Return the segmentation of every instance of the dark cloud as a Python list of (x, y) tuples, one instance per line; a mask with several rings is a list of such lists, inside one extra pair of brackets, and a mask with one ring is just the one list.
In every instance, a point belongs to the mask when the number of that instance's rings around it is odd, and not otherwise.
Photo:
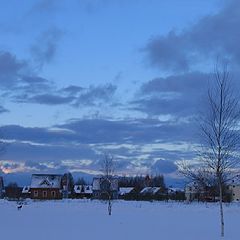
[(85, 89), (82, 87), (74, 85), (71, 85), (69, 86), (61, 89), (62, 92), (70, 93), (68, 94), (74, 95), (78, 93), (83, 91)]
[(215, 60), (217, 56), (223, 56), (239, 64), (240, 62), (240, 50), (239, 46), (240, 38), (240, 34), (238, 30), (240, 23), (240, 16), (239, 12), (240, 4), (239, 0), (229, 0), (221, 11), (215, 14), (204, 17), (198, 22), (190, 27), (178, 32), (174, 30), (170, 31), (166, 36), (158, 36), (152, 38), (144, 49), (148, 57), (151, 64), (161, 69), (180, 71), (190, 70), (192, 65), (193, 66), (200, 61), (205, 61), (212, 58)]
[(98, 105), (98, 104), (103, 102), (107, 102), (112, 99), (117, 89), (116, 85), (110, 84), (106, 84), (104, 85), (94, 86), (90, 86), (87, 90), (86, 88), (84, 92), (83, 90), (80, 95), (77, 97), (75, 103), (73, 104), (77, 106), (82, 105)]
[(40, 67), (41, 67), (46, 63), (48, 63), (52, 61), (55, 56), (57, 51), (57, 47), (62, 36), (63, 36), (63, 32), (60, 29), (56, 28), (51, 28), (41, 34), (38, 38), (36, 42), (30, 49), (32, 55), (34, 60), (36, 61), (39, 66)]
[(36, 2), (32, 7), (29, 12), (29, 14), (43, 13), (54, 12), (57, 8), (58, 10), (59, 1), (55, 0), (38, 0), (40, 1), (36, 1)]
[(7, 88), (12, 88), (19, 84), (19, 82), (21, 79), (22, 74), (27, 70), (27, 63), (26, 61), (18, 60), (15, 55), (11, 54), (10, 52), (4, 51), (0, 51), (0, 81), (1, 85), (0, 88), (9, 89)]
[[(154, 119), (149, 119), (123, 120), (113, 121), (101, 119), (77, 119), (69, 121), (65, 124), (55, 126), (51, 129), (47, 128), (33, 128), (10, 125), (1, 127), (0, 131), (4, 133), (4, 139), (9, 143), (7, 147), (6, 152), (0, 159), (10, 159), (15, 162), (24, 163), (24, 168), (36, 171), (59, 171), (74, 170), (97, 171), (101, 168), (99, 163), (105, 151), (113, 154), (117, 162), (117, 170), (121, 173), (135, 173), (142, 169), (148, 169), (153, 172), (169, 173), (174, 170), (174, 161), (185, 159), (192, 159), (194, 155), (193, 151), (186, 149), (189, 141), (193, 141), (191, 125), (186, 123), (179, 124), (171, 122), (164, 122)], [(172, 163), (170, 163), (166, 160), (161, 160), (161, 164), (155, 161), (159, 159), (171, 159)]]
[(40, 95), (36, 95), (32, 97), (27, 100), (29, 102), (42, 104), (53, 105), (68, 104), (72, 102), (74, 98), (72, 97), (66, 97), (54, 95), (48, 94), (44, 94)]
[[(109, 84), (96, 86), (91, 86), (87, 88), (83, 88), (79, 86), (73, 86), (71, 85), (67, 87), (60, 89), (55, 88), (54, 85), (47, 81), (45, 82), (43, 78), (43, 81), (38, 83), (38, 82), (31, 81), (31, 83), (26, 86), (22, 87), (23, 93), (18, 94), (13, 97), (16, 102), (29, 103), (35, 103), (49, 105), (58, 105), (67, 104), (73, 107), (86, 106), (98, 106), (102, 104), (111, 104), (117, 87), (113, 84)], [(37, 80), (41, 78), (35, 79)]]
[(203, 100), (207, 90), (208, 84), (213, 78), (212, 74), (208, 74), (197, 72), (191, 72), (187, 73), (178, 75), (174, 75), (164, 78), (156, 78), (142, 85), (140, 91), (138, 95), (138, 99), (132, 102), (132, 107), (133, 109), (147, 113), (149, 115), (164, 115), (169, 114), (175, 117), (188, 117), (197, 114), (202, 110)]
[[(16, 59), (18, 58), (9, 52), (2, 52), (0, 54), (0, 80), (1, 84), (0, 87), (4, 93), (5, 97), (9, 97), (12, 101), (20, 103), (34, 103), (50, 105), (58, 105), (67, 104), (74, 107), (85, 106), (98, 106), (104, 103), (108, 103), (111, 104), (115, 93), (117, 89), (116, 85), (111, 84), (111, 83), (103, 85), (91, 86), (85, 88), (75, 85), (69, 85), (64, 88), (58, 89), (55, 84), (47, 79), (40, 76), (34, 71), (34, 69), (28, 61)], [(41, 65), (50, 60), (54, 57), (56, 44), (55, 33), (51, 32), (49, 34), (54, 34), (48, 39), (47, 35), (42, 42), (34, 48), (34, 56)], [(1, 109), (4, 113), (4, 108)]]
[(53, 130), (45, 128), (35, 128), (16, 126), (17, 125), (1, 126), (0, 131), (4, 133), (5, 138), (9, 140), (27, 141), (45, 144), (62, 144), (66, 143), (87, 144), (136, 144), (157, 143), (155, 142), (163, 143), (170, 142), (175, 143), (183, 141), (185, 142), (193, 140), (193, 124), (187, 122), (179, 123), (176, 121), (162, 122), (158, 120), (148, 119), (144, 119), (132, 120), (128, 119), (115, 121), (102, 119), (82, 119), (78, 120), (73, 120), (65, 124), (54, 126)]
[(159, 160), (155, 162), (151, 167), (151, 172), (157, 174), (155, 173), (162, 174), (167, 174), (172, 173), (176, 171), (177, 171), (177, 167), (176, 165), (173, 161), (163, 160)]
[(2, 106), (0, 106), (0, 114), (9, 112), (10, 111)]

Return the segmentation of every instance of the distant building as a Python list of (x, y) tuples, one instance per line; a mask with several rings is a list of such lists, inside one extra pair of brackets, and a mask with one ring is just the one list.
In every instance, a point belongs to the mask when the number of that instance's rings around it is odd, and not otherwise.
[(228, 190), (229, 190), (231, 196), (231, 200), (234, 201), (240, 201), (240, 178), (238, 175), (237, 178), (233, 180), (232, 181), (228, 186)]
[(134, 187), (120, 187), (119, 190), (119, 196), (122, 198), (127, 195), (131, 193), (134, 189)]
[(30, 195), (32, 199), (40, 199), (44, 200), (51, 199), (62, 199), (62, 188), (61, 183), (62, 175), (50, 174), (33, 174), (32, 176), (30, 188)]
[(93, 185), (92, 189), (93, 193), (93, 198), (101, 199), (105, 199), (108, 198), (108, 195), (110, 192), (112, 200), (113, 199), (117, 199), (118, 197), (119, 186), (118, 185), (118, 178), (114, 177), (107, 179), (103, 177), (93, 178)]
[(30, 186), (24, 186), (22, 190), (22, 197), (25, 198), (30, 198), (31, 196)]
[(3, 177), (0, 176), (0, 198), (3, 198), (4, 196), (4, 191), (5, 193), (4, 186)]
[(145, 196), (144, 195), (154, 196), (154, 195), (162, 193), (162, 191), (160, 187), (147, 187), (143, 188), (140, 192), (140, 196), (141, 195)]
[(186, 201), (190, 202), (195, 200), (199, 200), (200, 198), (200, 196), (203, 191), (196, 182), (192, 182), (188, 184), (185, 187), (185, 195)]
[(5, 186), (5, 195), (6, 199), (11, 200), (17, 200), (21, 199), (22, 194), (21, 196), (22, 189), (21, 187), (17, 187), (19, 186), (15, 183), (11, 183), (13, 184), (9, 184), (6, 188)]
[(90, 185), (74, 185), (74, 197), (77, 198), (91, 198), (92, 196), (93, 191), (92, 190), (92, 186)]

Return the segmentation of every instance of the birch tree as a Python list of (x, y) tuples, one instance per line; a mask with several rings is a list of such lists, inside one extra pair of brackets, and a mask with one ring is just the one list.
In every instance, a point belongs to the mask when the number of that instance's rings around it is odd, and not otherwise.
[(221, 236), (224, 237), (224, 222), (223, 199), (223, 187), (228, 181), (234, 177), (239, 160), (237, 152), (239, 145), (239, 123), (240, 117), (239, 104), (239, 100), (234, 93), (234, 92), (227, 65), (220, 68), (216, 64), (214, 71), (214, 76), (211, 84), (208, 89), (207, 100), (207, 104), (204, 112), (199, 119), (199, 127), (200, 138), (202, 142), (202, 145), (199, 152), (200, 160), (200, 168), (194, 170), (188, 167), (182, 168), (181, 171), (186, 177), (201, 181), (208, 182), (209, 175), (214, 178), (218, 188), (219, 196), (220, 223), (221, 229)]
[(105, 153), (101, 165), (102, 176), (101, 185), (101, 190), (103, 194), (107, 197), (108, 205), (108, 214), (111, 215), (112, 213), (112, 204), (113, 194), (114, 188), (113, 190), (113, 185), (114, 167), (114, 160), (112, 155), (110, 154)]

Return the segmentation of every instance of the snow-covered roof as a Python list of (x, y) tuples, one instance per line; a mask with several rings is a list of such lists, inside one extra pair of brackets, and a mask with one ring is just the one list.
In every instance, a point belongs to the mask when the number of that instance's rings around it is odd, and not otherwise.
[(119, 193), (120, 195), (124, 195), (129, 193), (135, 188), (131, 187), (123, 187), (119, 188)]
[(31, 184), (30, 188), (59, 188), (61, 187), (61, 183), (62, 175), (48, 174), (34, 174), (32, 175)]
[(153, 195), (157, 193), (160, 189), (160, 187), (147, 187), (143, 188), (140, 192), (140, 194), (153, 194)]
[(92, 194), (92, 186), (90, 185), (74, 185), (74, 192), (78, 194), (82, 194), (80, 193), (85, 194), (83, 193), (88, 194)]
[(24, 186), (22, 190), (22, 193), (29, 193), (30, 191), (30, 186)]
[(172, 193), (179, 192), (183, 191), (183, 190), (179, 188), (175, 188), (171, 187), (172, 188), (168, 188), (168, 193)]

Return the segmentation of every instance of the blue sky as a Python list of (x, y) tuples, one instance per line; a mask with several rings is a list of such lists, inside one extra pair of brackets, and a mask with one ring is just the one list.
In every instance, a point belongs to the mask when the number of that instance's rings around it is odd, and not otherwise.
[[(100, 161), (104, 152), (111, 152), (117, 161), (119, 174), (128, 174), (164, 173), (169, 178), (178, 179), (175, 162), (181, 160), (194, 160), (195, 156), (193, 149), (198, 143), (195, 133), (194, 119), (201, 105), (207, 82), (211, 77), (211, 73), (215, 60), (219, 58), (229, 61), (234, 79), (237, 79), (240, 56), (238, 27), (240, 22), (240, 17), (238, 12), (239, 2), (235, 0), (226, 1), (220, 0), (201, 1), (179, 0), (162, 1), (156, 0), (81, 0), (61, 1), (53, 0), (23, 1), (12, 0), (1, 2), (0, 15), (0, 86), (1, 100), (0, 109), (1, 115), (0, 120), (2, 137), (6, 143), (5, 152), (1, 155), (0, 166), (2, 173), (63, 172), (68, 171), (90, 173), (98, 173)], [(235, 80), (236, 86), (240, 84)]]

